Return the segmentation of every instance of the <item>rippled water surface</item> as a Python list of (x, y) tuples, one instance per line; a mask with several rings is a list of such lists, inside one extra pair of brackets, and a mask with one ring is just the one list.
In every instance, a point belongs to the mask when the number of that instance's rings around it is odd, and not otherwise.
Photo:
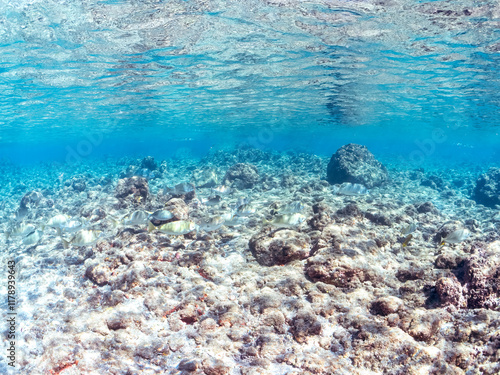
[(0, 26), (0, 156), (25, 159), (27, 146), (31, 158), (53, 157), (60, 160), (83, 141), (93, 145), (89, 153), (163, 152), (186, 148), (203, 153), (212, 148), (231, 144), (248, 143), (261, 148), (301, 148), (320, 153), (330, 153), (343, 143), (352, 141), (366, 144), (376, 151), (391, 150), (414, 162), (444, 149), (452, 155), (475, 153), (477, 157), (494, 158), (499, 145), (499, 81), (498, 64), (500, 8), (497, 2), (435, 1), (296, 1), (292, 0), (246, 1), (0, 1)]

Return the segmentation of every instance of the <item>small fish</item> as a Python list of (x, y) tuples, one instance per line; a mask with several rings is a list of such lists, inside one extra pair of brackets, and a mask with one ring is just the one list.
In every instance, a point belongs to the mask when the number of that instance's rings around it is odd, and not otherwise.
[(355, 196), (360, 195), (364, 195), (369, 194), (369, 190), (363, 185), (362, 184), (350, 183), (344, 183), (338, 187), (334, 187), (334, 193), (341, 195)]
[(25, 237), (33, 233), (36, 229), (34, 225), (32, 224), (19, 223), (19, 224), (14, 225), (14, 227), (6, 232), (6, 237), (7, 241), (10, 237)]
[(253, 205), (249, 204), (245, 204), (240, 206), (239, 206), (236, 211), (236, 215), (239, 216), (247, 216), (255, 213), (256, 212), (256, 208)]
[(23, 239), (22, 241), (24, 245), (30, 246), (38, 244), (41, 238), (42, 232), (38, 230), (36, 230), (30, 234)]
[(407, 247), (409, 243), (413, 237), (413, 236), (411, 233), (407, 235), (404, 240), (402, 244), (403, 249), (404, 248)]
[(222, 185), (215, 188), (212, 188), (212, 192), (213, 192), (217, 194), (226, 195), (231, 193), (232, 191), (233, 190), (229, 187), (225, 185)]
[(277, 227), (281, 227), (283, 228), (296, 226), (300, 224), (305, 220), (305, 216), (299, 213), (294, 213), (296, 214), (289, 214), (279, 215), (270, 221), (264, 220), (264, 224), (270, 224)]
[(212, 206), (219, 204), (222, 200), (220, 195), (209, 196), (206, 200), (202, 200), (203, 205)]
[(45, 226), (55, 228), (59, 228), (67, 223), (70, 219), (71, 218), (67, 215), (63, 214), (59, 214), (49, 219), (49, 220), (45, 225)]
[(224, 221), (224, 225), (230, 227), (235, 227), (239, 226), (244, 225), (248, 222), (248, 218), (244, 217), (235, 217), (234, 216), (229, 219)]
[[(147, 223), (149, 219), (150, 213), (147, 212), (142, 210), (137, 210), (128, 215), (125, 215), (121, 220), (121, 224), (128, 226), (147, 224)], [(120, 222), (120, 221), (115, 221), (116, 224)]]
[(29, 212), (29, 210), (30, 209), (21, 207), (16, 211), (15, 216), (15, 220), (20, 221), (26, 217)]
[(454, 244), (462, 242), (464, 240), (470, 236), (470, 232), (467, 228), (463, 228), (454, 231), (450, 233), (444, 238), (443, 238), (441, 243), (440, 246), (442, 246), (446, 243)]
[(306, 206), (302, 203), (297, 201), (298, 202), (293, 202), (286, 205), (280, 209), (279, 210), (279, 214), (290, 214), (299, 213), (303, 211), (305, 207)]
[(56, 228), (68, 233), (73, 233), (78, 231), (84, 228), (85, 224), (86, 223), (82, 220), (71, 220), (57, 228)]
[(101, 236), (102, 231), (92, 230), (79, 230), (70, 240), (66, 240), (63, 238), (61, 238), (64, 248), (67, 249), (71, 245), (78, 247), (86, 246), (95, 244)]
[(401, 234), (404, 236), (406, 236), (414, 232), (417, 228), (417, 224), (415, 223), (411, 223), (405, 226), (401, 229)]
[(197, 227), (195, 223), (190, 221), (180, 220), (179, 221), (175, 221), (167, 223), (157, 227), (150, 222), (148, 226), (148, 232), (155, 230), (157, 230), (165, 234), (170, 235), (181, 235), (189, 233), (196, 229)]
[(218, 229), (224, 224), (225, 220), (220, 216), (216, 216), (211, 218), (202, 220), (198, 226), (199, 229), (208, 232), (214, 231)]
[(171, 220), (174, 216), (170, 211), (166, 210), (157, 210), (148, 216), (149, 221), (164, 221)]
[(249, 199), (246, 197), (239, 197), (234, 207), (237, 209), (238, 208), (244, 205), (246, 205), (250, 203)]

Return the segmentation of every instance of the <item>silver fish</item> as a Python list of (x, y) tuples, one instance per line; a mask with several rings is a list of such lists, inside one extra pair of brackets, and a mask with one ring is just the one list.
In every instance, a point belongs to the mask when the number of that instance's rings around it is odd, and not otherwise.
[(222, 185), (215, 188), (212, 188), (212, 192), (217, 193), (215, 194), (227, 195), (231, 193), (232, 191), (233, 190), (229, 187), (225, 185)]
[(209, 206), (213, 206), (219, 204), (222, 200), (220, 195), (215, 195), (209, 197), (205, 200), (202, 201), (203, 204)]
[(239, 206), (236, 211), (236, 215), (239, 216), (247, 216), (255, 213), (256, 212), (256, 208), (253, 205), (249, 204), (245, 204), (240, 206)]
[(30, 234), (23, 239), (22, 241), (24, 245), (30, 246), (38, 244), (41, 238), (42, 232), (38, 230), (36, 230)]
[(341, 195), (356, 196), (369, 194), (369, 190), (363, 185), (362, 184), (350, 183), (343, 183), (342, 185), (335, 187), (334, 188), (334, 193)]
[(123, 217), (122, 222), (125, 225), (138, 225), (147, 224), (150, 214), (147, 212), (142, 210), (138, 210), (136, 211), (135, 211), (130, 214)]
[(71, 245), (78, 247), (92, 245), (96, 243), (100, 237), (102, 232), (95, 230), (79, 230), (70, 240), (66, 240), (62, 238), (63, 246), (66, 249)]
[(83, 220), (71, 220), (62, 225), (57, 229), (60, 229), (65, 232), (69, 233), (73, 233), (78, 231), (82, 229), (84, 229), (85, 223)]
[(148, 232), (155, 230), (157, 230), (165, 234), (170, 235), (181, 235), (189, 233), (195, 230), (197, 227), (195, 223), (190, 221), (178, 220), (180, 221), (175, 221), (167, 223), (157, 227), (150, 222), (148, 228)]
[(46, 226), (54, 228), (61, 228), (61, 226), (65, 225), (70, 219), (71, 218), (67, 215), (63, 214), (58, 214), (51, 218), (45, 225)]
[(402, 227), (401, 232), (402, 235), (405, 236), (406, 236), (414, 232), (417, 228), (417, 224), (415, 223), (411, 223), (407, 225)]
[(6, 239), (8, 239), (11, 237), (25, 237), (29, 235), (34, 232), (35, 232), (36, 228), (33, 224), (17, 223), (19, 224), (14, 225), (11, 229), (6, 232)]
[(283, 228), (296, 226), (300, 224), (305, 220), (305, 216), (299, 213), (294, 213), (296, 214), (289, 214), (279, 215), (274, 218), (270, 221), (264, 220), (264, 224), (270, 224), (274, 226)]
[(198, 226), (199, 229), (204, 231), (209, 232), (217, 230), (224, 224), (225, 220), (220, 216), (216, 216), (211, 218), (202, 220)]
[(298, 202), (293, 202), (286, 205), (279, 209), (279, 213), (282, 214), (290, 214), (299, 213), (303, 211), (305, 207), (303, 203), (296, 201)]
[(469, 230), (465, 228), (461, 228), (450, 233), (444, 238), (443, 237), (442, 241), (440, 245), (444, 245), (446, 243), (454, 244), (459, 243), (466, 239), (470, 236), (470, 232)]

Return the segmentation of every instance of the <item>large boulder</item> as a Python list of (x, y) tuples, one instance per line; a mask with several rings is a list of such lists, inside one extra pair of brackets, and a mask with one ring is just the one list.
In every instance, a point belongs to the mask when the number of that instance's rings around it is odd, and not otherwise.
[(226, 174), (224, 178), (224, 182), (233, 186), (239, 189), (245, 189), (254, 187), (260, 180), (257, 168), (254, 165), (246, 163), (239, 163), (230, 167)]
[(133, 177), (129, 178), (119, 179), (115, 192), (115, 197), (119, 199), (124, 199), (129, 197), (133, 197), (136, 201), (140, 201), (144, 202), (147, 198), (149, 193), (149, 189), (147, 180), (142, 177)]
[(487, 173), (483, 174), (477, 179), (475, 189), (474, 189), (472, 198), (478, 203), (489, 207), (493, 207), (496, 205), (500, 205), (500, 168), (491, 168)]
[(364, 146), (355, 144), (348, 144), (340, 148), (332, 157), (327, 168), (327, 180), (332, 184), (338, 184), (346, 182), (362, 184), (369, 188), (380, 185), (388, 181), (389, 177), (386, 168), (380, 162), (376, 160), (372, 153)]

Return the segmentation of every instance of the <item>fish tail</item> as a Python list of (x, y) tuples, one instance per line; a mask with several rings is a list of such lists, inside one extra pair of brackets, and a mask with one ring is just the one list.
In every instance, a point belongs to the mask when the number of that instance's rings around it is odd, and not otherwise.
[(156, 229), (156, 226), (149, 221), (148, 224), (148, 232), (151, 232)]
[(61, 228), (57, 227), (59, 228), (56, 228), (57, 235), (60, 236), (61, 236), (62, 233)]
[(70, 245), (70, 242), (65, 240), (61, 238), (61, 239), (63, 246), (64, 249), (68, 249)]

